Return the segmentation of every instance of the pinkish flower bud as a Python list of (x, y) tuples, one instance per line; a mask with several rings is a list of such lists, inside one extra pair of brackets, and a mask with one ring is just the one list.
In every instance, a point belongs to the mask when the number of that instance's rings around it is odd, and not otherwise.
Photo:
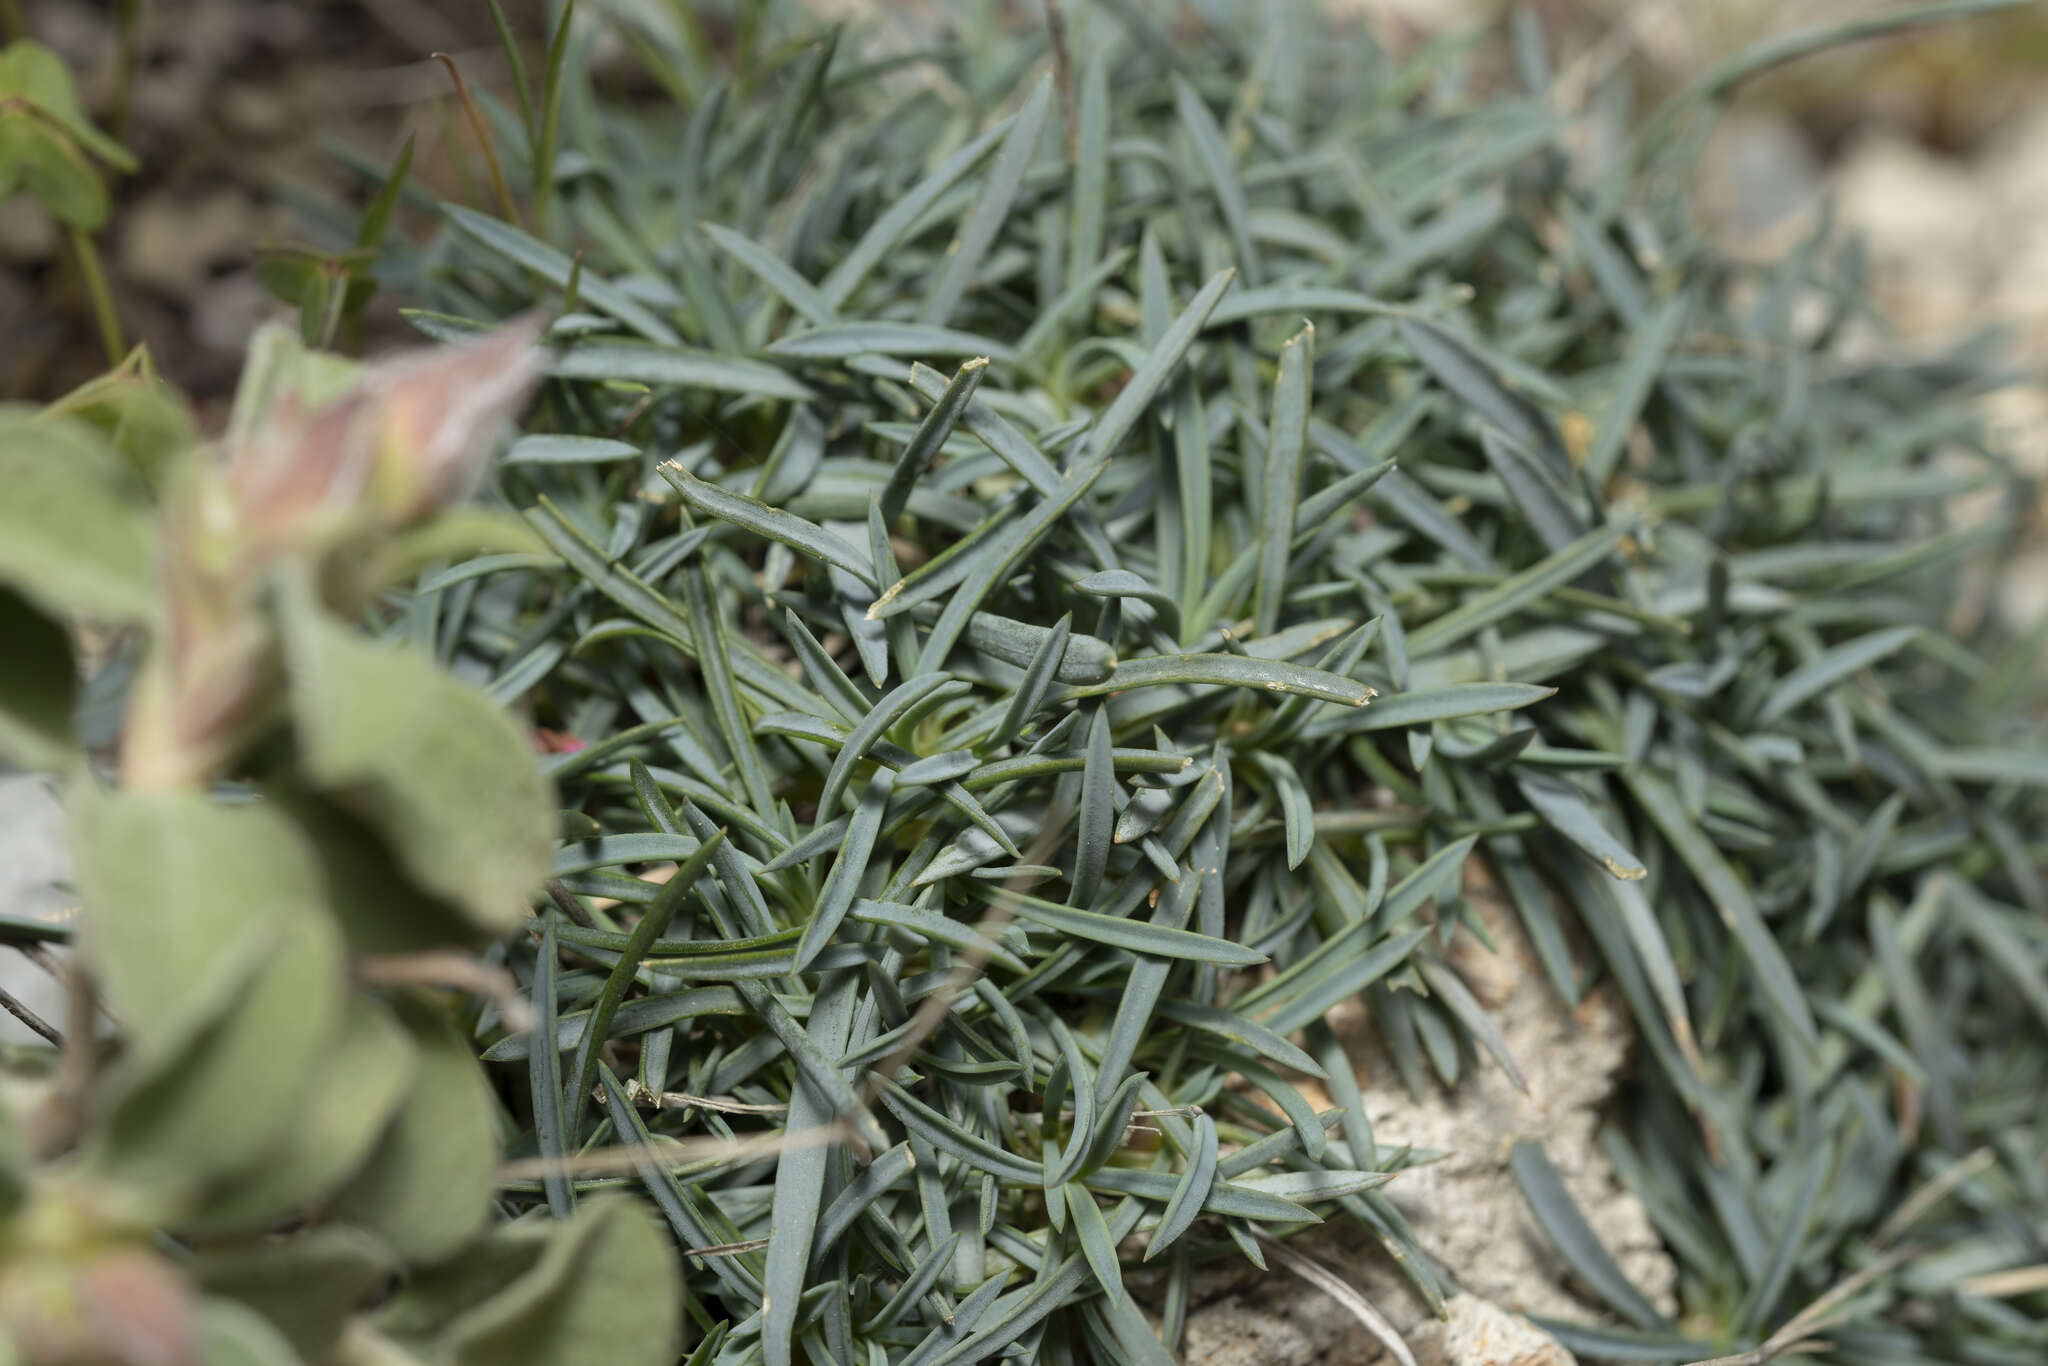
[(380, 364), (365, 376), (361, 387), (375, 406), (377, 429), (372, 497), (382, 520), (390, 525), (407, 525), (470, 495), (481, 476), (492, 441), (526, 404), (541, 375), (535, 348), (541, 322), (534, 314), (461, 345), (402, 355)]
[(8, 1333), (27, 1366), (200, 1366), (195, 1306), (189, 1286), (164, 1259), (141, 1247), (114, 1247), (77, 1262), (60, 1256), (39, 1257), (10, 1271), (0, 1292), (0, 1330)]
[(526, 403), (541, 374), (534, 348), (540, 320), (532, 315), (458, 345), (401, 352), (375, 364), (336, 399), (309, 412), (295, 395), (282, 395), (257, 434), (229, 449), (221, 487), (226, 535), (243, 558), (259, 561), (288, 550), (315, 550), (364, 526), (408, 526), (470, 493), (481, 473), (493, 439)]

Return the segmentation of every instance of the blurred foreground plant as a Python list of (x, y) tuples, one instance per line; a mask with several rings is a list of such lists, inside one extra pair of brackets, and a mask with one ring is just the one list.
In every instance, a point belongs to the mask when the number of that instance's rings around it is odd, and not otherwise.
[[(574, 1334), (609, 1360), (667, 1362), (676, 1302), (634, 1289), (668, 1282), (674, 1258), (645, 1214), (629, 1203), (597, 1203), (560, 1228), (488, 1228), (498, 1144), (495, 1105), (463, 1035), (468, 1007), (447, 986), (506, 995), (467, 951), (515, 927), (546, 868), (553, 827), (549, 790), (523, 733), (493, 703), (415, 652), (375, 644), (354, 625), (376, 595), (430, 558), (531, 545), (520, 524), (463, 504), (496, 435), (532, 393), (534, 325), (520, 322), (464, 347), (398, 357), (367, 368), (305, 352), (281, 330), (259, 335), (220, 450), (122, 440), (137, 406), (158, 405), (140, 430), (165, 439), (179, 427), (144, 377), (113, 375), (43, 413), (0, 413), (0, 601), (10, 661), (0, 680), (0, 740), (10, 758), (60, 773), (74, 831), (89, 976), (115, 1035), (78, 1013), (61, 1065), (20, 1088), (9, 1113), (0, 1230), (0, 1328), (25, 1366), (565, 1361), (550, 1335)], [(75, 734), (70, 622), (123, 629), (139, 654), (113, 774), (91, 763)], [(435, 1278), (459, 1254), (455, 1285)], [(384, 1300), (377, 1325), (355, 1313)]]

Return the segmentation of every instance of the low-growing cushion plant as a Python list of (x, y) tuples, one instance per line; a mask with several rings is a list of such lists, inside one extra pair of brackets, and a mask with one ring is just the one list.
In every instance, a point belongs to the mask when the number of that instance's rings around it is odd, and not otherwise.
[[(1044, 26), (970, 25), (933, 49), (880, 54), (779, 12), (728, 33), (651, 6), (561, 20), (517, 111), (480, 103), (501, 213), (446, 202), (379, 170), (374, 272), (451, 351), (354, 374), (267, 334), (218, 462), (138, 449), (143, 375), (4, 428), (9, 486), (53, 489), (5, 521), (13, 637), (35, 645), (1, 694), (13, 753), (69, 772), (90, 967), (122, 1035), (102, 1069), (76, 1038), (12, 1183), (0, 1309), (28, 1361), (59, 1361), (44, 1309), (203, 1314), (210, 1361), (873, 1364), (1174, 1360), (1199, 1266), (1266, 1252), (1317, 1219), (1357, 1221), (1434, 1306), (1459, 1283), (1384, 1190), (1418, 1157), (1374, 1127), (1328, 1012), (1360, 1000), (1404, 1087), (1452, 1085), (1472, 1066), (1520, 1070), (1444, 950), (1485, 927), (1463, 898), (1472, 878), (1505, 894), (1556, 993), (1618, 992), (1641, 1036), (1640, 1064), (1601, 1141), (1682, 1267), (1675, 1322), (1620, 1274), (1535, 1141), (1511, 1165), (1561, 1267), (1604, 1316), (1550, 1327), (1586, 1360), (2040, 1361), (2048, 1240), (2048, 942), (2036, 649), (1964, 591), (2012, 542), (2029, 493), (1981, 438), (1973, 401), (1997, 377), (1983, 349), (1888, 360), (1856, 256), (1821, 233), (1775, 266), (1722, 260), (1686, 213), (1683, 170), (1714, 102), (1743, 75), (1820, 43), (1797, 38), (1714, 70), (1638, 126), (1615, 99), (1560, 111), (1533, 22), (1491, 75), (1452, 43), (1399, 62), (1309, 6), (1066, 4)], [(546, 376), (488, 496), (525, 517), (448, 509), (490, 425), (522, 400), (530, 356)], [(138, 623), (73, 706), (62, 618)], [(416, 249), (383, 233), (405, 200), (444, 220)], [(363, 226), (315, 208), (316, 254), (365, 240)], [(662, 91), (651, 99), (598, 57), (601, 38)], [(1126, 1268), (1157, 1265), (1164, 1298), (1140, 1304)]]

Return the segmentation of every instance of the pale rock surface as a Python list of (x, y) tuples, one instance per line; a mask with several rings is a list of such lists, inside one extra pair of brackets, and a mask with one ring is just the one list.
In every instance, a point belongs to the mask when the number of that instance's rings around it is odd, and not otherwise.
[(1447, 1302), (1448, 1319), (1443, 1332), (1442, 1354), (1444, 1366), (1577, 1366), (1575, 1357), (1527, 1319), (1507, 1312), (1488, 1301), (1469, 1294), (1460, 1294)]
[[(1516, 1138), (1539, 1138), (1592, 1225), (1628, 1275), (1662, 1310), (1673, 1310), (1676, 1272), (1640, 1204), (1619, 1185), (1594, 1140), (1600, 1112), (1628, 1062), (1632, 1033), (1624, 1008), (1607, 990), (1594, 990), (1575, 1011), (1565, 1006), (1541, 971), (1513, 913), (1488, 885), (1476, 859), (1468, 865), (1465, 891), (1500, 952), (1491, 954), (1470, 935), (1460, 935), (1448, 956), (1483, 1005), (1492, 1011), (1530, 1086), (1520, 1093), (1489, 1059), (1469, 1068), (1454, 1091), (1433, 1087), (1419, 1102), (1409, 1096), (1378, 1048), (1362, 1009), (1341, 1010), (1333, 1021), (1359, 1069), (1378, 1146), (1442, 1150), (1442, 1161), (1401, 1174), (1384, 1192), (1411, 1222), (1424, 1249), (1453, 1274), (1461, 1290), (1503, 1311), (1590, 1320), (1599, 1315), (1560, 1279), (1558, 1258), (1528, 1213), (1505, 1160)], [(1244, 1263), (1229, 1263), (1199, 1275), (1182, 1349), (1187, 1366), (1358, 1366), (1383, 1359), (1379, 1345), (1326, 1295), (1277, 1267), (1263, 1275)], [(1361, 1291), (1397, 1328), (1425, 1366), (1496, 1366), (1483, 1356), (1453, 1357), (1453, 1347), (1508, 1333), (1487, 1310), (1471, 1305), (1440, 1322), (1371, 1235), (1347, 1221), (1334, 1220), (1293, 1243)], [(1552, 1344), (1555, 1356), (1505, 1357), (1499, 1366), (1554, 1366), (1572, 1359)], [(1302, 1081), (1312, 1104), (1326, 1099)]]

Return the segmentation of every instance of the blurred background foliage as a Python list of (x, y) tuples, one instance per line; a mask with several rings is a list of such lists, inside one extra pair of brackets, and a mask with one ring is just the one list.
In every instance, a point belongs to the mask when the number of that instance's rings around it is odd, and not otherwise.
[[(53, 47), (77, 73), (86, 110), (137, 155), (139, 171), (117, 178), (104, 255), (126, 333), (150, 344), (169, 379), (206, 405), (226, 396), (255, 323), (285, 311), (262, 281), (262, 246), (290, 242), (306, 205), (360, 203), (375, 187), (351, 165), (388, 164), (409, 138), (417, 146), (411, 176), (437, 195), (486, 206), (491, 191), (447, 71), (429, 55), (446, 52), (473, 92), (510, 99), (511, 83), (487, 5), (469, 0), (4, 0), (0, 23)], [(1871, 171), (1857, 211), (1893, 233), (1929, 188), (1953, 201), (1956, 182), (1976, 184), (1984, 151), (2011, 139), (2048, 152), (2048, 5), (1822, 55), (1745, 86), (1707, 167), (1703, 207), (1735, 235), (1750, 234), (1843, 177)], [(1616, 71), (1629, 75), (1645, 105), (1715, 60), (1772, 33), (1887, 7), (1871, 0), (1536, 0), (1566, 80), (1587, 86)], [(0, 399), (51, 398), (105, 366), (89, 294), (50, 214), (19, 198), (0, 206)], [(1368, 24), (1396, 52), (1457, 35), (1497, 44), (1504, 0), (1286, 0), (1324, 4), (1343, 21)], [(803, 0), (825, 18), (876, 14), (903, 41), (929, 42), (949, 25), (1022, 27), (1043, 23), (1042, 0), (968, 0), (958, 3)], [(753, 0), (699, 0), (689, 5), (714, 61), (771, 7)], [(609, 94), (656, 93), (653, 83), (621, 43), (598, 53)], [(548, 0), (504, 0), (505, 15), (537, 64), (552, 4)], [(1887, 299), (1912, 321), (1940, 325), (1979, 312), (1971, 300)], [(1988, 290), (2005, 312), (2038, 333), (2048, 288), (2047, 268), (2033, 291)], [(386, 306), (359, 342), (402, 340)], [(602, 0), (591, 10), (623, 12), (672, 0)], [(1503, 45), (1488, 68), (1506, 80), (1511, 64)], [(1920, 295), (1957, 293), (1939, 280), (1916, 283)]]

